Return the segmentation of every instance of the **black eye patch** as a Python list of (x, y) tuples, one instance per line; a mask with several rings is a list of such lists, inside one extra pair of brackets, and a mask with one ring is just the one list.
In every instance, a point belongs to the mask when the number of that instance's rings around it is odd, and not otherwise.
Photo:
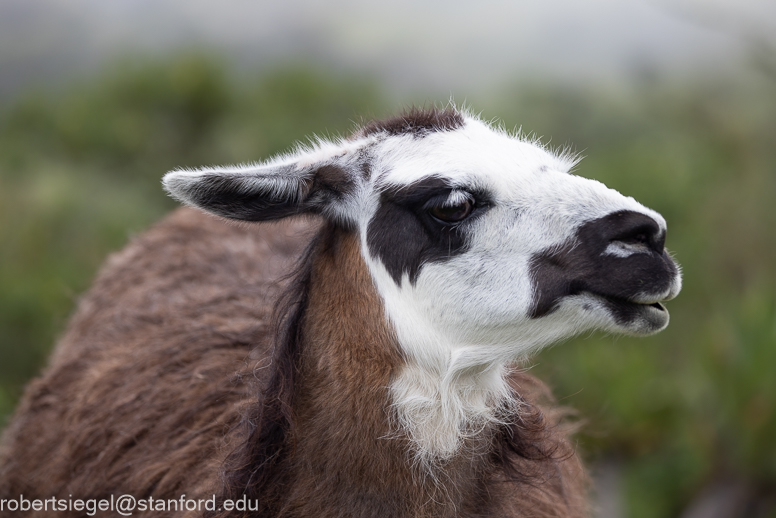
[(402, 276), (407, 272), (411, 284), (415, 283), (423, 265), (432, 262), (443, 262), (467, 251), (469, 247), (462, 223), (480, 214), (489, 206), (485, 193), (471, 194), (471, 212), (457, 221), (447, 221), (434, 215), (432, 211), (436, 207), (448, 207), (451, 193), (459, 189), (443, 178), (431, 177), (409, 185), (387, 190), (381, 195), (380, 205), (367, 228), (367, 244), (370, 255), (379, 259), (397, 284), (401, 283)]

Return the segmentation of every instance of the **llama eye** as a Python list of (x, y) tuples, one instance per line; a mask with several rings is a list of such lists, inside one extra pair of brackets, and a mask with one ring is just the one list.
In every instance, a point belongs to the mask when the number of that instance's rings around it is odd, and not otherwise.
[(473, 201), (467, 199), (458, 204), (450, 206), (433, 206), (428, 209), (429, 213), (435, 218), (445, 223), (454, 223), (462, 221), (470, 215), (474, 207)]

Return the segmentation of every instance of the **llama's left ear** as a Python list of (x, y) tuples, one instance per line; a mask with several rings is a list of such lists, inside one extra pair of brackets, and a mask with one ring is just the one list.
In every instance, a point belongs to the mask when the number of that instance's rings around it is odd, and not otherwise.
[(305, 212), (322, 214), (335, 219), (347, 219), (349, 195), (355, 190), (357, 172), (363, 166), (359, 162), (358, 146), (353, 142), (346, 142), (339, 145), (326, 143), (311, 151), (306, 151), (265, 164), (205, 168), (194, 170), (173, 170), (163, 177), (163, 186), (172, 197), (184, 203), (227, 218), (251, 221), (274, 220)]

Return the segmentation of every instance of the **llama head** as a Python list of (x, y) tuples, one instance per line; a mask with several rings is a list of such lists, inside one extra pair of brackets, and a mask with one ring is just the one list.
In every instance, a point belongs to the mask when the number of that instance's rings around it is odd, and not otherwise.
[(661, 302), (674, 297), (682, 287), (679, 269), (664, 249), (666, 225), (662, 216), (596, 181), (570, 174), (574, 159), (553, 153), (536, 141), (510, 135), (464, 113), (451, 109), (443, 111), (415, 112), (387, 121), (368, 124), (347, 141), (327, 142), (263, 163), (244, 166), (171, 171), (164, 178), (165, 189), (181, 201), (222, 216), (243, 220), (272, 220), (299, 213), (316, 213), (359, 234), (364, 258), (402, 348), (420, 364), (432, 369), (453, 364), (466, 368), (516, 360), (550, 343), (593, 329), (644, 336), (664, 329), (669, 317)]
[(499, 419), (514, 402), (506, 376), (510, 365), (542, 347), (575, 334), (596, 329), (634, 335), (648, 335), (664, 329), (669, 315), (661, 302), (675, 297), (681, 288), (680, 270), (664, 249), (666, 225), (662, 216), (596, 181), (570, 174), (574, 159), (551, 152), (536, 141), (507, 134), (467, 114), (451, 109), (442, 111), (418, 112), (365, 126), (348, 139), (337, 142), (319, 141), (316, 146), (263, 163), (244, 166), (171, 171), (163, 178), (166, 189), (175, 198), (215, 214), (239, 220), (269, 220), (302, 213), (316, 213), (359, 237), (362, 253), (406, 361), (389, 387), (399, 422), (414, 444), (416, 457), (425, 466), (454, 455), (471, 431)]

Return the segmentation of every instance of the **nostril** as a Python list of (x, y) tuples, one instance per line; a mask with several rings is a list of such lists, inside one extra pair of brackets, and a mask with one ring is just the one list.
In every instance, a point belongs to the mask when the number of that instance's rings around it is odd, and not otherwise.
[(635, 229), (631, 232), (619, 235), (610, 241), (612, 243), (622, 243), (633, 246), (647, 248), (659, 254), (663, 253), (665, 238), (665, 232), (655, 231), (651, 229)]
[(649, 239), (646, 232), (639, 232), (633, 236), (632, 239), (633, 242), (648, 245), (649, 243)]
[(641, 245), (662, 254), (665, 240), (665, 232), (660, 232), (659, 228), (651, 228), (651, 226), (643, 225), (615, 237), (609, 242), (619, 242), (634, 245)]
[(610, 215), (602, 219), (598, 228), (607, 245), (625, 245), (630, 249), (637, 248), (648, 249), (660, 254), (664, 253), (665, 233), (654, 219), (644, 214), (632, 211), (621, 211)]

